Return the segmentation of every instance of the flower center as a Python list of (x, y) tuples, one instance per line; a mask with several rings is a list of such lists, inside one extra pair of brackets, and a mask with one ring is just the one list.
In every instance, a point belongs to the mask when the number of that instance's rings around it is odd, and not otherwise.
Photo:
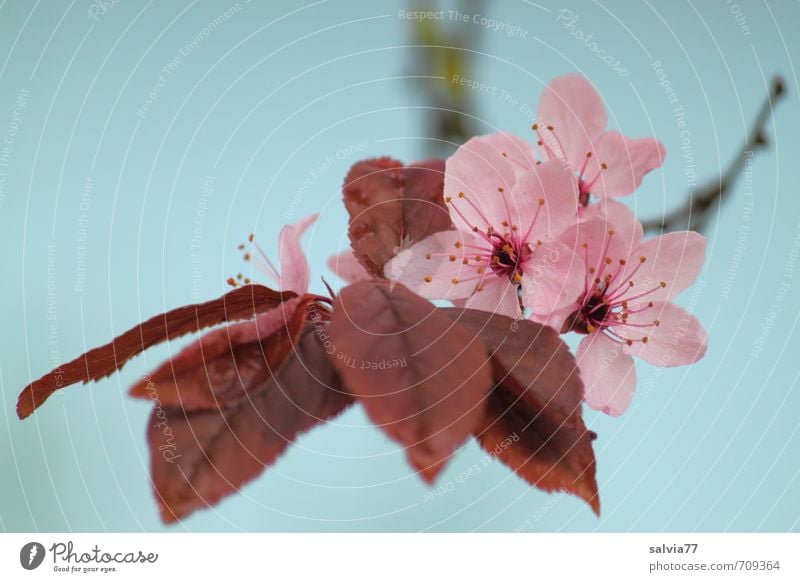
[(586, 302), (582, 311), (587, 322), (591, 322), (596, 327), (602, 327), (604, 324), (611, 311), (611, 305), (604, 303), (602, 295), (592, 295)]
[[(614, 261), (609, 257), (605, 257), (598, 268), (588, 266), (588, 245), (584, 244), (587, 276), (583, 298), (579, 301), (580, 307), (566, 319), (561, 332), (573, 331), (583, 334), (601, 332), (614, 341), (628, 345), (648, 342), (647, 332), (660, 325), (660, 321), (656, 319), (651, 320), (641, 315), (652, 309), (655, 305), (653, 301), (641, 301), (667, 284), (664, 280), (654, 285), (647, 283), (637, 286), (636, 274), (647, 259), (642, 255), (633, 269), (626, 269), (627, 261), (621, 258), (614, 267)], [(609, 239), (615, 234), (612, 229), (609, 233)], [(608, 251), (608, 240), (604, 250)], [(632, 315), (634, 321), (628, 321)]]
[(528, 259), (532, 252), (528, 244), (521, 241), (516, 237), (512, 235), (501, 235), (497, 233), (491, 234), (492, 249), (490, 263), (490, 267), (495, 274), (502, 277), (507, 277), (514, 283), (519, 283), (522, 278), (522, 272), (520, 266)]
[[(563, 145), (556, 132), (556, 128), (552, 125), (546, 125), (543, 129), (538, 123), (534, 123), (531, 128), (537, 135), (537, 144), (548, 159), (557, 158), (566, 159), (566, 150)], [(595, 154), (591, 151), (586, 152), (584, 161), (582, 167), (577, 171), (579, 194), (579, 202), (581, 206), (587, 206), (590, 201), (591, 190), (601, 176), (602, 172), (608, 169), (608, 165), (601, 161), (598, 166), (592, 166), (597, 168), (591, 176), (587, 174), (590, 162)]]
[[(466, 245), (458, 240), (453, 243), (456, 250), (448, 249), (444, 252), (426, 252), (426, 259), (432, 260), (434, 256), (447, 256), (455, 268), (448, 270), (440, 270), (438, 274), (431, 272), (423, 275), (423, 280), (427, 283), (433, 283), (436, 276), (449, 278), (452, 285), (469, 282), (475, 283), (475, 292), (482, 291), (487, 284), (506, 278), (514, 284), (520, 287), (523, 276), (522, 266), (533, 254), (542, 241), (530, 242), (538, 219), (546, 202), (544, 198), (539, 198), (536, 210), (531, 217), (526, 217), (527, 225), (521, 225), (514, 220), (509, 201), (505, 197), (505, 188), (500, 184), (493, 196), (499, 195), (506, 208), (507, 219), (491, 220), (484, 214), (482, 207), (474, 203), (464, 192), (460, 192), (454, 197), (445, 197), (445, 203), (450, 205), (450, 210), (464, 222), (465, 230), (475, 235)], [(468, 210), (472, 216), (472, 220), (465, 215), (464, 210)], [(475, 224), (474, 217), (479, 219), (480, 224)], [(467, 277), (461, 276), (466, 269)]]

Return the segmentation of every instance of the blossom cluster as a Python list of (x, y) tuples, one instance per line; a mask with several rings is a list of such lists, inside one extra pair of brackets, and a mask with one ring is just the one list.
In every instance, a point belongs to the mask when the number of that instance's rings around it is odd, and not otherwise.
[[(607, 128), (607, 114), (601, 97), (587, 79), (575, 73), (553, 80), (543, 93), (532, 129), (536, 138), (531, 142), (504, 132), (476, 137), (463, 144), (446, 163), (443, 196), (455, 229), (438, 232), (404, 249), (385, 265), (384, 275), (430, 300), (448, 300), (457, 305), (545, 323), (564, 333), (572, 332), (584, 335), (576, 354), (585, 389), (585, 402), (591, 407), (615, 416), (623, 413), (629, 405), (636, 386), (635, 356), (657, 366), (678, 366), (696, 362), (706, 352), (707, 334), (695, 317), (672, 300), (693, 283), (704, 263), (706, 239), (694, 231), (673, 232), (643, 241), (643, 228), (629, 207), (615, 199), (634, 193), (647, 173), (662, 166), (665, 156), (664, 146), (655, 138), (633, 139)], [(338, 272), (350, 281), (365, 276), (352, 259), (341, 255), (331, 262)]]
[[(300, 435), (359, 404), (378, 428), (404, 447), (410, 465), (427, 483), (433, 483), (456, 451), (470, 438), (534, 487), (577, 495), (599, 515), (600, 499), (593, 442), (599, 436), (584, 423), (582, 403), (611, 415), (620, 415), (629, 407), (636, 385), (634, 356), (661, 367), (695, 363), (706, 352), (707, 336), (697, 319), (672, 301), (694, 282), (704, 262), (706, 240), (695, 232), (672, 232), (648, 240), (630, 207), (615, 199), (634, 193), (647, 173), (661, 166), (666, 152), (656, 138), (632, 139), (608, 129), (604, 103), (590, 83), (578, 74), (554, 79), (540, 99), (532, 143), (505, 132), (476, 137), (463, 144), (450, 158), (407, 165), (387, 157), (360, 161), (350, 169), (343, 190), (351, 249), (328, 260), (330, 267), (349, 284), (324, 296), (309, 292), (310, 270), (300, 239), (318, 217), (311, 216), (280, 230), (276, 265), (251, 235), (244, 257), (271, 279), (275, 290), (241, 275), (228, 280), (235, 289), (216, 299), (174, 309), (144, 321), (105, 344), (55, 368), (23, 389), (16, 404), (19, 418), (27, 418), (54, 393), (73, 384), (102, 379), (151, 346), (214, 326), (131, 388), (130, 394), (154, 404), (148, 429), (153, 487), (162, 518), (168, 523), (215, 504), (274, 464)], [(559, 334), (583, 335), (574, 357)]]

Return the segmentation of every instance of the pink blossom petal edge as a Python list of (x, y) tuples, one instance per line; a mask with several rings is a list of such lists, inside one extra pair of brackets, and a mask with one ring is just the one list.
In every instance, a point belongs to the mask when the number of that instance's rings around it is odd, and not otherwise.
[[(632, 193), (638, 188), (646, 174), (662, 166), (666, 155), (665, 147), (656, 138), (645, 138), (639, 139), (629, 138), (615, 131), (607, 131), (598, 139), (597, 154), (590, 160), (592, 169), (587, 168), (587, 176), (598, 171), (599, 177), (594, 183), (591, 193), (600, 198), (625, 196)], [(598, 167), (599, 163), (605, 164), (605, 170)]]
[(348, 283), (353, 283), (358, 281), (371, 279), (371, 277), (358, 261), (351, 249), (346, 250), (329, 258), (326, 265), (339, 277)]
[(592, 84), (580, 74), (570, 74), (553, 79), (543, 92), (538, 106), (535, 127), (546, 158), (565, 158), (576, 171), (580, 169), (585, 159), (586, 152), (595, 150), (598, 139), (607, 125), (607, 116), (602, 99)]
[(630, 404), (636, 387), (636, 373), (632, 356), (625, 353), (620, 345), (601, 333), (592, 333), (583, 338), (577, 350), (576, 358), (585, 388), (584, 398), (588, 406), (612, 416), (618, 416), (624, 413)]
[(314, 214), (292, 225), (287, 225), (282, 228), (279, 237), (280, 276), (279, 287), (281, 291), (293, 291), (301, 295), (307, 293), (309, 286), (309, 266), (300, 243), (300, 236), (317, 220), (318, 215)]

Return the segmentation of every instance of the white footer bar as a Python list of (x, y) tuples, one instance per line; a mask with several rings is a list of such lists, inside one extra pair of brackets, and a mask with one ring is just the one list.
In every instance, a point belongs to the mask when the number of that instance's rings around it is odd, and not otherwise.
[(721, 580), (800, 581), (800, 534), (43, 534), (0, 534), (0, 580), (122, 580), (165, 579), (169, 576), (226, 576), (228, 580), (249, 579), (256, 572), (259, 580), (391, 581), (442, 580), (474, 581), (505, 580), (612, 580), (616, 581)]

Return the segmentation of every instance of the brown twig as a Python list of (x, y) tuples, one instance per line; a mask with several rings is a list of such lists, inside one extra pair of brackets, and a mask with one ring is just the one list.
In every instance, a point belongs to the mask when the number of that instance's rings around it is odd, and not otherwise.
[(685, 229), (700, 231), (706, 226), (712, 215), (713, 208), (724, 200), (744, 168), (747, 160), (755, 151), (765, 148), (768, 144), (765, 132), (765, 128), (779, 99), (785, 95), (785, 86), (781, 76), (775, 76), (772, 80), (769, 93), (756, 118), (751, 131), (741, 149), (721, 176), (695, 192), (690, 192), (686, 202), (683, 206), (659, 218), (643, 222), (645, 232), (661, 232)]

